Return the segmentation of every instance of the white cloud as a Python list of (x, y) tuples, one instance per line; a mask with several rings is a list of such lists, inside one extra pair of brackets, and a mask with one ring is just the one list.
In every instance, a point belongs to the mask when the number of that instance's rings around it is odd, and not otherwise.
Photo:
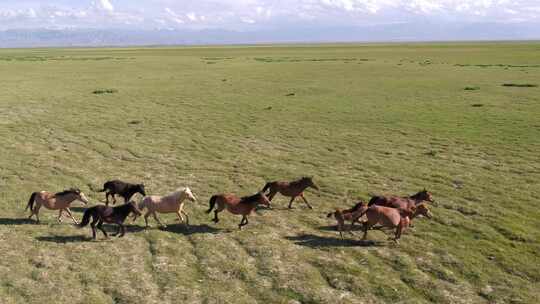
[(434, 22), (504, 22), (505, 20), (540, 21), (539, 0), (181, 0), (49, 0), (46, 5), (36, 5), (36, 0), (2, 0), (0, 6), (0, 29), (28, 27), (47, 27), (53, 18), (55, 26), (78, 27), (116, 27), (124, 25), (140, 28), (220, 28), (240, 30), (256, 27), (263, 28), (274, 28), (299, 25), (308, 26), (335, 26), (411, 22), (418, 20), (430, 20)]
[(97, 5), (97, 7), (105, 11), (112, 12), (114, 11), (114, 7), (110, 1), (111, 0), (98, 0)]

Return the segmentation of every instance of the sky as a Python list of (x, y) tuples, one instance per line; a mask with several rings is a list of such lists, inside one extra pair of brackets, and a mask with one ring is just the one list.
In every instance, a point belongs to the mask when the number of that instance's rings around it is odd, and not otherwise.
[(45, 28), (50, 29), (142, 29), (146, 30), (163, 29), (188, 29), (192, 30), (211, 29), (242, 31), (273, 30), (294, 31), (295, 28), (315, 26), (322, 27), (366, 26), (418, 22), (440, 22), (454, 24), (483, 23), (527, 23), (540, 24), (540, 0), (184, 0), (51, 0), (47, 1), (25, 0), (0, 0), (0, 30)]

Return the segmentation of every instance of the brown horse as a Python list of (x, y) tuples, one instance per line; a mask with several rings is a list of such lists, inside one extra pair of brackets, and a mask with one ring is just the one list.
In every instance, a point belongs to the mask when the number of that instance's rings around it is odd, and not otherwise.
[(268, 197), (270, 202), (278, 192), (287, 197), (292, 197), (287, 208), (292, 208), (292, 204), (296, 197), (300, 196), (309, 208), (313, 209), (306, 199), (303, 194), (304, 190), (309, 187), (319, 190), (320, 189), (316, 186), (311, 177), (302, 177), (301, 179), (290, 182), (282, 181), (275, 181), (266, 183), (261, 192), (266, 192), (269, 188)]
[(411, 207), (415, 207), (425, 201), (434, 202), (433, 198), (432, 193), (425, 189), (413, 195), (407, 197), (391, 196), (374, 196), (369, 200), (368, 206), (376, 205), (406, 210), (410, 212), (414, 212)]
[(242, 219), (239, 225), (238, 224), (239, 229), (248, 224), (248, 215), (250, 215), (259, 204), (270, 206), (270, 202), (264, 193), (260, 192), (253, 195), (240, 198), (234, 194), (229, 193), (225, 194), (220, 194), (212, 196), (209, 202), (209, 208), (205, 213), (210, 213), (214, 208), (217, 202), (218, 207), (214, 212), (215, 215), (213, 220), (216, 224), (219, 222), (218, 213), (226, 209), (233, 214), (242, 215)]
[(355, 222), (359, 222), (359, 220), (364, 211), (366, 210), (367, 206), (366, 202), (360, 201), (359, 203), (355, 204), (352, 208), (344, 210), (338, 209), (334, 212), (327, 213), (327, 217), (329, 218), (333, 215), (337, 222), (337, 227), (341, 238), (343, 239), (342, 231), (344, 230), (345, 221), (351, 221), (348, 232), (352, 234), (352, 229)]
[(362, 239), (365, 240), (367, 237), (368, 230), (375, 225), (378, 224), (385, 228), (395, 228), (396, 230), (394, 240), (397, 243), (402, 233), (409, 225), (410, 220), (409, 215), (411, 215), (407, 211), (394, 208), (387, 207), (375, 205), (369, 206), (364, 213), (367, 217), (367, 221), (364, 222), (363, 225), (364, 234)]
[(123, 223), (128, 215), (133, 212), (136, 216), (140, 216), (141, 212), (137, 207), (135, 202), (131, 201), (125, 204), (115, 207), (110, 207), (102, 205), (98, 205), (85, 210), (81, 223), (77, 226), (80, 228), (85, 227), (90, 222), (90, 218), (92, 218), (92, 223), (90, 223), (92, 230), (93, 239), (96, 239), (96, 227), (101, 230), (105, 237), (108, 238), (106, 231), (102, 227), (103, 223), (113, 223), (118, 225), (118, 229), (115, 235), (121, 234), (118, 237), (123, 237), (126, 229)]
[(73, 216), (69, 208), (71, 203), (76, 200), (82, 201), (85, 205), (89, 202), (87, 196), (78, 189), (72, 188), (67, 190), (53, 194), (53, 193), (45, 191), (37, 192), (32, 193), (25, 209), (25, 211), (30, 209), (31, 213), (29, 219), (34, 215), (36, 216), (37, 223), (39, 223), (39, 211), (42, 206), (51, 210), (59, 210), (58, 222), (62, 221), (63, 212), (66, 212), (77, 225), (77, 222)]

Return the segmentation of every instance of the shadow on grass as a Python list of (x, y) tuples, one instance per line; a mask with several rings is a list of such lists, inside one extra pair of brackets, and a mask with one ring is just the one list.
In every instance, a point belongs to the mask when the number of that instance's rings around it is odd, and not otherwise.
[(170, 232), (181, 234), (188, 236), (190, 235), (204, 233), (215, 234), (221, 231), (221, 230), (210, 226), (205, 224), (197, 225), (190, 225), (186, 227), (184, 224), (174, 224), (170, 225), (166, 225), (168, 226), (164, 228), (159, 228), (160, 230)]
[(36, 237), (36, 240), (45, 242), (64, 243), (83, 242), (90, 241), (91, 237), (79, 235), (72, 235), (66, 236), (57, 235), (53, 236), (42, 236)]
[(0, 218), (0, 225), (16, 225), (35, 224), (36, 222), (36, 221), (32, 219), (24, 218)]
[(89, 208), (85, 207), (70, 207), (70, 210), (74, 212), (81, 213), (82, 213), (87, 209)]
[[(337, 225), (329, 225), (325, 226), (319, 226), (318, 229), (322, 231), (333, 231), (338, 232), (337, 227)], [(355, 224), (353, 227), (352, 231), (362, 231), (362, 225), (358, 224)], [(345, 229), (344, 233), (348, 233), (349, 228), (350, 230), (350, 225), (347, 224), (344, 229)]]
[(381, 246), (384, 244), (376, 241), (368, 240), (355, 240), (346, 238), (342, 239), (338, 236), (339, 237), (326, 237), (309, 234), (303, 234), (303, 235), (287, 237), (285, 238), (291, 241), (298, 245), (314, 248), (327, 247), (356, 247), (358, 246), (362, 247)]

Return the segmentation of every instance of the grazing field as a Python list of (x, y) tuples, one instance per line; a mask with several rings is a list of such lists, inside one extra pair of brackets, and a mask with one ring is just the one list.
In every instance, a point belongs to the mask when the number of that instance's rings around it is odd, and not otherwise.
[[(56, 49), (0, 50), (0, 303), (426, 303), (536, 303), (540, 297), (540, 43), (465, 43), (459, 44), (357, 45), (88, 49)], [(91, 205), (103, 202), (104, 194), (94, 192), (112, 178), (145, 183), (147, 194), (168, 194), (180, 186), (189, 186), (201, 201), (185, 204), (192, 224), (188, 230), (172, 214), (159, 216), (168, 227), (143, 229), (144, 219), (131, 224), (125, 237), (90, 241), (90, 228), (76, 229), (68, 218), (57, 224), (55, 212), (41, 209), (41, 225), (27, 220), (24, 208), (32, 191), (59, 191), (76, 185), (90, 198)], [(410, 195), (425, 187), (434, 193), (433, 220), (419, 219), (396, 246), (382, 231), (369, 232), (370, 242), (360, 242), (360, 231), (342, 241), (327, 213), (337, 207), (347, 207), (372, 193)], [(222, 192), (252, 195), (269, 180), (287, 180), (312, 175), (321, 190), (305, 192), (313, 211), (298, 200), (291, 211), (286, 208), (288, 199), (278, 195), (273, 201), (274, 210), (259, 210), (242, 232), (236, 229), (241, 217), (222, 212), (220, 224), (211, 223), (212, 214), (205, 214), (210, 196)], [(76, 202), (72, 208), (80, 221), (84, 207)]]

